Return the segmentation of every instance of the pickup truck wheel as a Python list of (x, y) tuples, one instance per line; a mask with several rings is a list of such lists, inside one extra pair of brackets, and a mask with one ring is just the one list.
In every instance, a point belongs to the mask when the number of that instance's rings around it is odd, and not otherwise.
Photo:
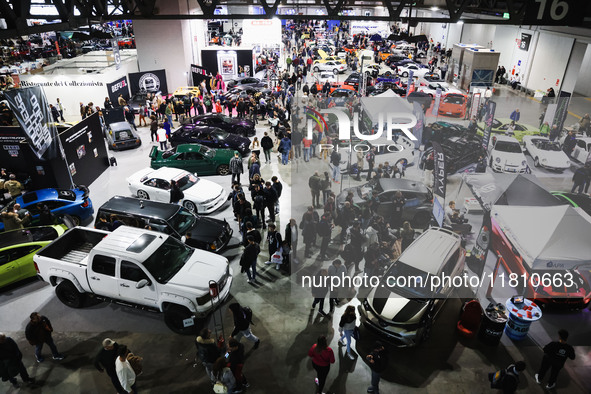
[(197, 327), (196, 325), (184, 327), (183, 321), (192, 317), (194, 314), (185, 307), (177, 305), (169, 305), (164, 311), (164, 317), (166, 325), (174, 332), (180, 334), (192, 334), (196, 332)]
[(56, 286), (55, 292), (59, 300), (64, 304), (72, 308), (82, 308), (85, 298), (85, 294), (79, 292), (73, 284), (69, 280), (64, 280)]
[(138, 190), (137, 193), (137, 197), (141, 199), (148, 200), (149, 200), (149, 196), (148, 193), (143, 190)]

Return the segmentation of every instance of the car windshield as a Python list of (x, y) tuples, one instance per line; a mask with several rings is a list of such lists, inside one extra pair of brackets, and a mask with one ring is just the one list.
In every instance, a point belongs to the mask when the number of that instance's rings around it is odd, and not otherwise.
[(215, 150), (206, 146), (202, 145), (201, 146), (199, 149), (199, 153), (206, 157), (213, 158), (215, 155)]
[(199, 182), (199, 178), (198, 177), (194, 175), (189, 173), (185, 173), (175, 179), (176, 182), (178, 187), (183, 191), (191, 187)]
[(539, 148), (539, 149), (549, 151), (561, 151), (559, 143), (545, 140), (538, 140), (533, 143)]
[(377, 192), (382, 194), (383, 190), (378, 180), (374, 178), (366, 184), (359, 187), (357, 189), (359, 196), (363, 198), (364, 195), (369, 196), (373, 195), (372, 194), (373, 190), (377, 191)]
[(225, 115), (219, 115), (220, 118), (226, 123), (232, 123), (232, 118), (229, 117)]
[(495, 150), (503, 152), (512, 153), (522, 153), (521, 147), (518, 142), (508, 141), (498, 141), (495, 146)]
[(193, 214), (183, 208), (180, 209), (178, 213), (169, 219), (170, 224), (179, 234), (184, 235), (188, 230), (192, 228), (195, 222), (196, 218)]
[(454, 104), (461, 105), (464, 103), (464, 98), (465, 97), (452, 95), (453, 96), (446, 96), (443, 100), (444, 103)]
[(212, 132), (211, 135), (219, 140), (223, 140), (227, 138), (229, 134), (228, 132), (220, 131), (215, 131), (217, 132)]
[(432, 293), (430, 290), (429, 281), (430, 275), (429, 273), (408, 265), (398, 260), (390, 267), (385, 275), (386, 278), (393, 278), (397, 286), (391, 289), (407, 298), (422, 299), (432, 297)]
[(192, 254), (194, 250), (172, 237), (168, 237), (168, 239), (144, 262), (144, 266), (157, 282), (162, 283), (167, 283), (185, 264)]
[(123, 131), (114, 131), (114, 140), (117, 141), (131, 139), (133, 138), (133, 136), (130, 131), (126, 130), (121, 130)]

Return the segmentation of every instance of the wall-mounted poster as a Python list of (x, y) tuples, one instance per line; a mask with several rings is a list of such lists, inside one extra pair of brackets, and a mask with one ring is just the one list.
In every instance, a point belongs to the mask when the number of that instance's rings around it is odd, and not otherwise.
[(237, 74), (237, 55), (235, 51), (219, 51), (218, 54), (218, 68), (222, 77), (234, 78)]

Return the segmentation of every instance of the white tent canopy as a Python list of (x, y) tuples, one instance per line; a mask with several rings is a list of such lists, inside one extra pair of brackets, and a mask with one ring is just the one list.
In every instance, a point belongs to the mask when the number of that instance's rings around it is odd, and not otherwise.
[[(388, 89), (387, 91), (379, 95), (371, 97), (365, 97), (361, 98), (361, 102), (364, 109), (374, 124), (378, 123), (379, 114), (383, 114), (383, 121), (386, 122), (387, 117), (385, 116), (389, 113), (399, 113), (412, 115), (413, 111), (412, 105), (406, 99), (402, 98), (392, 90)], [(401, 121), (408, 121), (411, 117), (401, 117)]]
[(501, 228), (507, 237), (522, 256), (525, 262), (533, 269), (555, 270), (574, 269), (583, 266), (591, 266), (591, 221), (569, 205), (538, 207), (514, 206), (492, 206), (491, 217)]

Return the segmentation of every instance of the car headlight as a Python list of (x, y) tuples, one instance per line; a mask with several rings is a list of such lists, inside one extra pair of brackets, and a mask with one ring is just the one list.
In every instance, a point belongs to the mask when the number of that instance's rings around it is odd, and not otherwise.
[(498, 156), (495, 160), (496, 163), (500, 163), (501, 161), (499, 157)]
[(208, 199), (202, 202), (201, 204), (204, 205), (208, 204), (214, 201), (215, 201), (216, 198), (211, 198), (209, 199)]
[(527, 165), (527, 161), (525, 160), (523, 160), (521, 164), (523, 165), (521, 166), (526, 166)]

